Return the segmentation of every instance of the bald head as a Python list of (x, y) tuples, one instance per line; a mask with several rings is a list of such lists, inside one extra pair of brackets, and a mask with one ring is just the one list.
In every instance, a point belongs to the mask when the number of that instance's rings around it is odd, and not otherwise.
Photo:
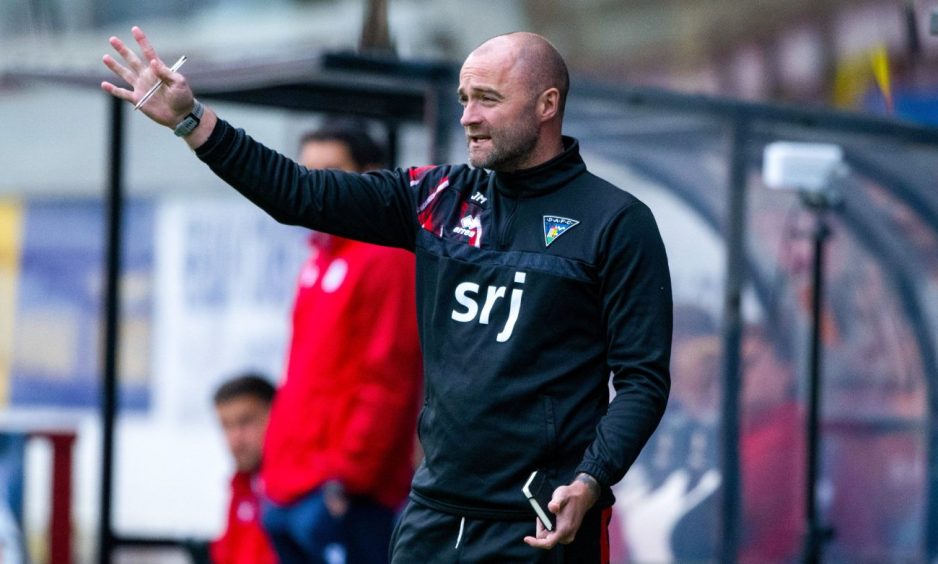
[(536, 166), (560, 154), (564, 148), (562, 137), (563, 108), (569, 81), (565, 63), (554, 47), (541, 36), (531, 33), (513, 33), (492, 38), (481, 45), (468, 56), (461, 69), (458, 93), (463, 112), (460, 122), (466, 131), (470, 165), (505, 172)]
[(516, 78), (523, 81), (530, 93), (536, 96), (551, 88), (557, 88), (559, 92), (559, 115), (562, 116), (569, 87), (569, 74), (565, 62), (557, 49), (543, 36), (529, 32), (514, 32), (491, 38), (482, 44), (470, 54), (470, 58), (475, 55), (490, 55), (495, 51), (513, 60), (513, 70)]

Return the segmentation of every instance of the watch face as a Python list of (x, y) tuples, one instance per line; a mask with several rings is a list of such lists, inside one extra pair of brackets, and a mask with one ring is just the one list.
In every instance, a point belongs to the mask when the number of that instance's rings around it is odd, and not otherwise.
[(191, 114), (189, 114), (183, 121), (178, 124), (174, 130), (175, 135), (182, 137), (187, 135), (195, 129), (200, 122), (198, 118)]
[(192, 132), (197, 127), (204, 112), (204, 107), (200, 102), (196, 100), (192, 110), (185, 118), (185, 119), (178, 123), (174, 129), (174, 134), (181, 137), (185, 136)]

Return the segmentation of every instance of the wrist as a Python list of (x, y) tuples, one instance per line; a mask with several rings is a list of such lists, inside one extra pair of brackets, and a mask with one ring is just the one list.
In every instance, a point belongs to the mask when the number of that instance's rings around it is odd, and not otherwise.
[(574, 481), (585, 485), (592, 496), (594, 503), (601, 497), (601, 487), (597, 479), (591, 475), (581, 471), (575, 478)]
[(205, 106), (196, 99), (193, 99), (193, 106), (183, 118), (177, 122), (174, 128), (174, 134), (179, 137), (187, 137), (192, 134), (199, 125), (205, 113)]
[(210, 137), (217, 124), (218, 118), (210, 106), (204, 106), (204, 112), (197, 127), (188, 135), (182, 138), (191, 149), (195, 150), (202, 146)]

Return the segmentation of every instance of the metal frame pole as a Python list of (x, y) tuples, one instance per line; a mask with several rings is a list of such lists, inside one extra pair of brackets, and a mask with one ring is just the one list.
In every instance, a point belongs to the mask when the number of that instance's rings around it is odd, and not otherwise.
[(815, 223), (812, 235), (813, 241), (811, 327), (809, 355), (808, 408), (806, 426), (806, 441), (807, 453), (805, 513), (806, 523), (806, 536), (803, 561), (807, 564), (816, 564), (822, 562), (824, 543), (832, 537), (834, 531), (822, 524), (817, 504), (817, 485), (820, 475), (820, 413), (822, 405), (821, 389), (822, 361), (822, 335), (825, 244), (831, 233), (825, 217), (825, 207), (814, 209)]
[(103, 370), (101, 388), (102, 454), (99, 527), (98, 531), (99, 564), (110, 564), (114, 543), (112, 524), (113, 464), (115, 415), (117, 410), (117, 361), (120, 309), (119, 277), (121, 266), (121, 229), (123, 210), (123, 137), (124, 129), (123, 100), (111, 98), (110, 166), (108, 183), (107, 230), (107, 241), (105, 271)]
[(748, 124), (743, 117), (735, 117), (731, 139), (731, 158), (729, 176), (729, 205), (725, 227), (727, 251), (726, 278), (723, 318), (723, 401), (721, 466), (723, 479), (722, 489), (720, 562), (731, 564), (737, 561), (739, 542), (740, 506), (740, 461), (739, 450), (740, 392), (741, 376), (740, 349), (742, 333), (741, 300), (745, 279), (746, 167), (746, 144), (748, 140)]

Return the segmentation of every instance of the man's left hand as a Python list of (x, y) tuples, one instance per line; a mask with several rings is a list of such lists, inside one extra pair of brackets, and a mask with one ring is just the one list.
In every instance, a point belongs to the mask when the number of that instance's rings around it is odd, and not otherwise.
[(586, 513), (599, 499), (599, 485), (591, 475), (581, 474), (568, 485), (559, 487), (554, 491), (551, 501), (548, 505), (548, 510), (555, 514), (555, 530), (549, 531), (545, 528), (539, 519), (536, 519), (536, 536), (528, 536), (524, 538), (525, 543), (533, 547), (547, 550), (551, 549), (557, 544), (568, 544), (573, 541)]

